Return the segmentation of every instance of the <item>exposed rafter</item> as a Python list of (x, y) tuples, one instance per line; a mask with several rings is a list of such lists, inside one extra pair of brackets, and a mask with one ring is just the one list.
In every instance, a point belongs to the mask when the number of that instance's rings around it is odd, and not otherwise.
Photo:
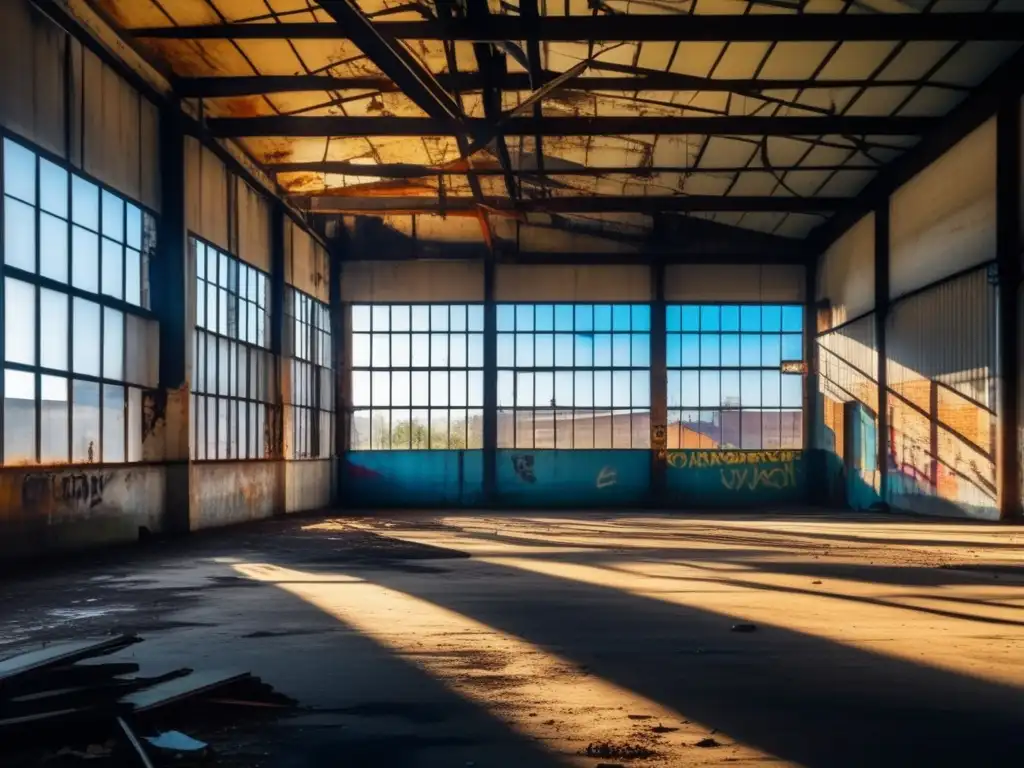
[[(925, 133), (942, 121), (936, 118), (843, 116), (819, 117), (677, 117), (611, 116), (607, 117), (575, 117), (513, 118), (503, 123), (501, 131), (504, 135), (574, 136), (649, 134), (676, 135), (692, 134), (705, 135), (789, 136), (798, 135), (876, 135), (911, 136)], [(382, 117), (304, 117), (271, 116), (247, 118), (211, 118), (207, 124), (217, 137), (251, 137), (268, 136), (319, 137), (323, 136), (346, 137), (385, 136), (411, 137), (452, 135), (452, 126), (448, 121), (431, 118)], [(466, 128), (476, 136), (490, 136), (491, 125), (487, 120), (471, 119), (465, 121)]]
[[(828, 197), (802, 198), (783, 196), (716, 196), (650, 195), (644, 196), (569, 196), (515, 202), (503, 197), (484, 198), (483, 205), (496, 212), (520, 213), (535, 212), (560, 213), (636, 212), (759, 212), (828, 213), (848, 206), (852, 199)], [(479, 204), (473, 197), (449, 197), (445, 199), (414, 197), (396, 197), (388, 198), (321, 195), (309, 196), (296, 195), (291, 198), (297, 206), (313, 213), (450, 213), (474, 211)]]
[[(513, 168), (509, 170), (499, 167), (448, 168), (406, 164), (364, 164), (340, 161), (275, 162), (266, 165), (267, 170), (277, 173), (309, 172), (373, 178), (406, 179), (448, 175), (499, 176), (510, 174), (521, 177), (535, 177), (543, 174), (536, 168)], [(678, 174), (729, 175), (737, 173), (770, 173), (769, 169), (759, 166), (712, 166), (690, 167), (666, 166), (575, 166), (562, 167), (549, 165), (543, 172), (553, 176), (593, 177), (621, 175), (644, 179), (659, 174)], [(842, 165), (775, 165), (772, 169), (775, 173), (856, 171), (877, 172), (880, 166), (871, 164), (851, 163)]]
[[(736, 79), (704, 78), (670, 72), (655, 72), (641, 76), (584, 76), (576, 78), (562, 89), (587, 92), (686, 91), (717, 92), (859, 88), (866, 84), (862, 79), (822, 80), (798, 79)], [(333, 91), (400, 92), (399, 87), (387, 77), (336, 77), (316, 75), (300, 75), (290, 76), (260, 75), (254, 76), (178, 78), (178, 92), (181, 97), (206, 98), (259, 95), (292, 92)], [(436, 81), (447, 91), (476, 92), (484, 90), (485, 78), (481, 73), (464, 72), (456, 75), (444, 73), (437, 75)], [(503, 91), (532, 91), (530, 75), (524, 72), (506, 73), (502, 82)], [(920, 81), (894, 80), (881, 84), (888, 88), (920, 86)], [(967, 90), (954, 84), (930, 81), (928, 87), (952, 90)], [(546, 84), (558, 77), (558, 73), (544, 72), (541, 84)]]
[[(1024, 40), (1024, 13), (936, 13), (862, 14), (692, 15), (684, 14), (650, 15), (544, 16), (535, 21), (509, 14), (473, 20), (375, 21), (372, 26), (385, 38), (479, 42), (536, 41), (723, 41), (746, 42), (781, 41), (891, 41)], [(282, 24), (243, 24), (136, 28), (128, 31), (136, 37), (174, 39), (327, 39), (352, 38), (358, 45), (356, 27), (314, 23), (286, 23)], [(325, 0), (320, 5), (333, 14), (336, 0)]]

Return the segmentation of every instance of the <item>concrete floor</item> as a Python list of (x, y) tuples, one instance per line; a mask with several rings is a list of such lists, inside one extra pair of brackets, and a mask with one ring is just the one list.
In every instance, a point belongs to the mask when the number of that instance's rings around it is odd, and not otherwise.
[[(269, 722), (240, 718), (228, 729), (197, 723), (189, 733), (209, 740), (236, 765), (281, 767), (568, 766), (628, 765), (1020, 766), (1024, 739), (1024, 529), (895, 517), (806, 512), (751, 515), (559, 514), (413, 516), (381, 518), (293, 519), (99, 556), (7, 579), (0, 600), (0, 657), (44, 639), (138, 630), (147, 640), (121, 653), (154, 673), (178, 666), (248, 669), (298, 701), (303, 710)], [(753, 632), (732, 631), (739, 622), (756, 625)]]

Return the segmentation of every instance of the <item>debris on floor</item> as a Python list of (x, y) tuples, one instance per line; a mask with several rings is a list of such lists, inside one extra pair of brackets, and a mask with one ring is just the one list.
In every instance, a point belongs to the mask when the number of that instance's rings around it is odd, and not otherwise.
[(627, 742), (620, 743), (608, 741), (599, 741), (590, 744), (580, 753), (588, 757), (603, 758), (613, 758), (629, 760), (650, 758), (656, 756), (656, 752), (640, 744)]
[(208, 744), (189, 735), (190, 725), (205, 727), (222, 718), (236, 719), (291, 707), (293, 702), (247, 672), (236, 671), (177, 669), (146, 676), (135, 662), (91, 662), (143, 640), (133, 634), (113, 637), (59, 642), (0, 661), (0, 766), (75, 765), (82, 763), (142, 766), (148, 768), (169, 764), (181, 765), (181, 756), (197, 757), (211, 752)]
[(739, 633), (751, 633), (757, 631), (757, 626), (753, 624), (747, 623), (740, 623), (732, 626), (731, 631)]
[(697, 742), (694, 746), (704, 748), (712, 748), (721, 746), (721, 743), (715, 739), (710, 737), (707, 737)]

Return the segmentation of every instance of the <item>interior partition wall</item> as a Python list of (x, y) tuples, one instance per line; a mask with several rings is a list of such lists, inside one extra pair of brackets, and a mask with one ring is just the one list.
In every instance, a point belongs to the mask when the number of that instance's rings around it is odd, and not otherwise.
[[(753, 274), (721, 303), (652, 302), (645, 266), (615, 270), (517, 267), (497, 283), (492, 342), (496, 351), (492, 380), (485, 366), (485, 302), (375, 301), (366, 299), (418, 297), (416, 288), (400, 289), (402, 265), (361, 263), (345, 302), (348, 445), (343, 464), (343, 495), (354, 505), (593, 507), (729, 505), (802, 499), (807, 491), (803, 466), (804, 316), (802, 270), (765, 277)], [(485, 489), (484, 401), (486, 381), (493, 380), (496, 415), (493, 489)], [(429, 262), (414, 265), (421, 284), (440, 297), (452, 295), (424, 274)], [(668, 387), (668, 419), (651, 407), (657, 384)], [(665, 351), (665, 381), (651, 380), (659, 348)], [(667, 483), (660, 490), (652, 481), (659, 462), (667, 471)], [(666, 328), (665, 344), (652, 344), (652, 327)]]

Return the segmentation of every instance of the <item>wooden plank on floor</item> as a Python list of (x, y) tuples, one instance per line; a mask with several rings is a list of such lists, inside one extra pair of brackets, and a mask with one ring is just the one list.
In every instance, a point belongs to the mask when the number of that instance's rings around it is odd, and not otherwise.
[(83, 659), (109, 654), (141, 640), (135, 635), (122, 635), (117, 637), (94, 638), (56, 643), (39, 649), (11, 657), (0, 662), (0, 689), (7, 682), (44, 669), (70, 664)]
[(250, 672), (226, 671), (200, 671), (159, 684), (123, 697), (120, 701), (133, 707), (136, 712), (144, 712), (168, 705), (186, 698), (197, 695), (245, 680), (251, 677)]

